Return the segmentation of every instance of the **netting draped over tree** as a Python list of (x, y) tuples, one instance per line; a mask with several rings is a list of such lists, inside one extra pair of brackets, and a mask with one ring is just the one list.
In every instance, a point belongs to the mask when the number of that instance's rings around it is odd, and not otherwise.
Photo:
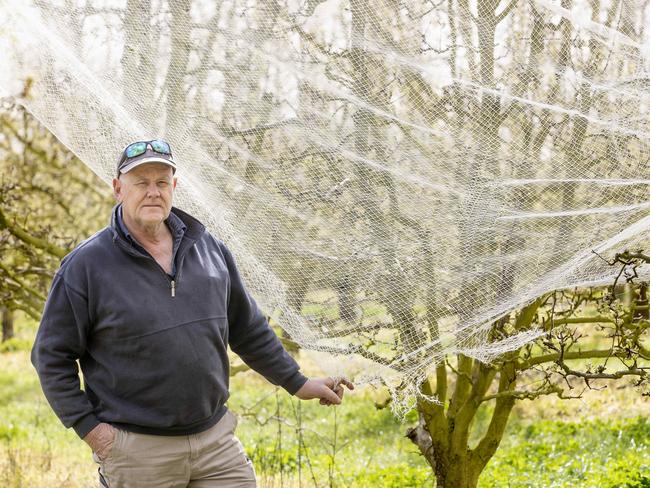
[(625, 248), (643, 247), (650, 225), (648, 190), (650, 74), (650, 8), (648, 0), (454, 0), (397, 2), (385, 0), (223, 0), (60, 0), (0, 0), (0, 88), (14, 95), (66, 145), (107, 182), (114, 176), (117, 154), (131, 140), (163, 137), (170, 141), (181, 169), (176, 204), (194, 214), (231, 247), (254, 297), (302, 347), (337, 354), (343, 371), (353, 358), (363, 358), (367, 381), (376, 378), (408, 391), (446, 354), (459, 352), (485, 360), (536, 337), (537, 331), (515, 331), (506, 338), (488, 334), (492, 322), (549, 290), (610, 282), (615, 271), (602, 260)]

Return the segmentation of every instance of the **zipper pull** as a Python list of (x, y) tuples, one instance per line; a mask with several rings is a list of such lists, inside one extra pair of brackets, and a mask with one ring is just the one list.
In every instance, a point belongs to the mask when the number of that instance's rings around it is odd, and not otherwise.
[(175, 297), (176, 288), (175, 284), (175, 280), (172, 280), (171, 283), (171, 297)]

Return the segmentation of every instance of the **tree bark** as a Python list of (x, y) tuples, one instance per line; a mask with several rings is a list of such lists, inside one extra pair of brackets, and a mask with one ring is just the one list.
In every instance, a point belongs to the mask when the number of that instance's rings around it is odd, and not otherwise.
[(160, 29), (146, 29), (152, 12), (150, 0), (128, 0), (126, 6), (123, 17), (124, 47), (121, 61), (124, 83), (124, 102), (135, 117), (143, 114), (162, 113), (154, 104), (155, 74), (155, 61), (158, 54), (156, 33)]
[(172, 18), (170, 27), (171, 43), (171, 56), (164, 87), (167, 92), (167, 109), (165, 136), (180, 138), (188, 122), (186, 118), (187, 96), (187, 89), (185, 85), (185, 78), (190, 55), (192, 49), (190, 35), (191, 30), (190, 15), (191, 0), (176, 0), (170, 3)]
[[(432, 402), (422, 398), (418, 401), (417, 408), (420, 418), (418, 425), (407, 432), (407, 437), (416, 445), (431, 467), (436, 477), (438, 487), (457, 488), (476, 488), (481, 473), (498, 448), (503, 437), (507, 423), (516, 399), (513, 394), (519, 372), (516, 361), (521, 351), (515, 350), (502, 356), (492, 366), (459, 354), (457, 368), (452, 368), (440, 363), (436, 369), (435, 382), (431, 377), (421, 384), (421, 392), (428, 397), (435, 396), (439, 402)], [(469, 448), (469, 435), (480, 406), (486, 399), (490, 388), (498, 374), (498, 386), (495, 406), (487, 430), (474, 449)], [(514, 320), (516, 330), (526, 330), (530, 327), (543, 301), (538, 299), (521, 309)], [(452, 398), (447, 402), (448, 374), (456, 379)]]
[(15, 336), (13, 311), (5, 306), (0, 307), (1, 312), (2, 330), (2, 343), (14, 337)]

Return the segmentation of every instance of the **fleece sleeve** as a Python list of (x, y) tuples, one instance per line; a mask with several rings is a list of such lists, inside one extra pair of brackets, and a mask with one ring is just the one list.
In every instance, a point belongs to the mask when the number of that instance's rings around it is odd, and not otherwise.
[(281, 386), (293, 395), (303, 386), (307, 379), (299, 370), (299, 366), (283, 347), (281, 342), (258, 307), (256, 303), (245, 288), (235, 264), (234, 258), (226, 246), (222, 245), (223, 254), (228, 268), (230, 280), (230, 290), (228, 304), (229, 342), (231, 349), (242, 358), (244, 362), (272, 383)]
[(44, 394), (56, 415), (67, 428), (72, 427), (81, 439), (100, 422), (93, 412), (93, 408), (85, 393), (81, 390), (77, 361), (85, 352), (89, 326), (87, 297), (67, 286), (60, 271), (55, 276), (47, 299), (42, 317), (31, 353), (31, 360), (38, 374)]

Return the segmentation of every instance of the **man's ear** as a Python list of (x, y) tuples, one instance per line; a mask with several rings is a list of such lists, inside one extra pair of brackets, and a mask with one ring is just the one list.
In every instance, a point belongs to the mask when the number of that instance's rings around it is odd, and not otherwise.
[(172, 182), (172, 188), (175, 189), (177, 184), (177, 178), (178, 177), (174, 176)]
[(122, 196), (121, 189), (122, 191), (122, 182), (118, 179), (120, 178), (114, 178), (112, 181), (113, 190), (115, 199), (119, 202), (121, 202)]

